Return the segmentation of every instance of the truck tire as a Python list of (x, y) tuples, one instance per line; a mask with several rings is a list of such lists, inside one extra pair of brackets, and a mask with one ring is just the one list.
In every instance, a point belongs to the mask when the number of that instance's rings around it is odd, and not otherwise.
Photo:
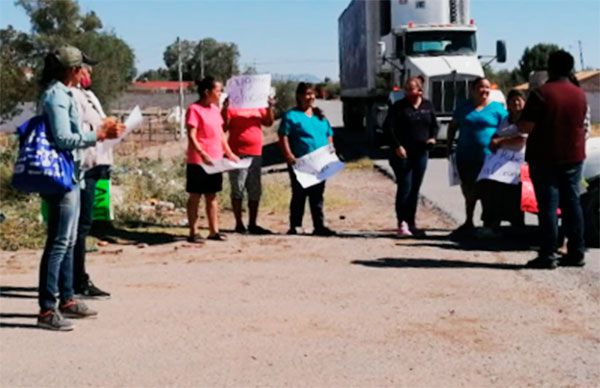
[(597, 179), (590, 184), (586, 193), (581, 196), (581, 202), (584, 218), (586, 246), (598, 248), (600, 247), (600, 237), (599, 222), (600, 212), (599, 208), (600, 206), (599, 202), (600, 190), (600, 180)]

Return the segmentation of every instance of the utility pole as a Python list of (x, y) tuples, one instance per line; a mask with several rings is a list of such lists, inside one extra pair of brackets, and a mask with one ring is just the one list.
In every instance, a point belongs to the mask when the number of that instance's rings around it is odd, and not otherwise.
[(582, 44), (581, 40), (578, 40), (579, 51), (580, 59), (580, 65), (581, 69), (579, 70), (583, 71), (585, 69), (583, 55)]
[(184, 103), (183, 84), (182, 80), (183, 76), (182, 71), (182, 57), (181, 42), (179, 37), (177, 37), (178, 55), (178, 68), (179, 90), (179, 111), (180, 115), (179, 120), (179, 126), (180, 140), (185, 139), (184, 112)]
[(204, 55), (202, 42), (200, 42), (200, 78), (203, 79), (204, 79), (205, 75), (204, 74)]

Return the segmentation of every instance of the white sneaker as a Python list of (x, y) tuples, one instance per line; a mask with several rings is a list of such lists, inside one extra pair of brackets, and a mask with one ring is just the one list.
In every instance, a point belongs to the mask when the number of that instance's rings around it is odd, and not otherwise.
[(413, 233), (411, 232), (409, 227), (407, 223), (403, 221), (400, 226), (397, 230), (397, 237), (408, 237), (413, 236)]

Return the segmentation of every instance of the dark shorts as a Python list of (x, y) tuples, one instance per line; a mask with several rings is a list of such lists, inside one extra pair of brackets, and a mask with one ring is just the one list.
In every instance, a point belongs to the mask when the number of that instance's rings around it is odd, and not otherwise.
[(222, 173), (212, 174), (207, 174), (203, 168), (199, 165), (193, 164), (187, 164), (186, 169), (186, 192), (198, 194), (212, 194), (220, 192), (222, 189)]

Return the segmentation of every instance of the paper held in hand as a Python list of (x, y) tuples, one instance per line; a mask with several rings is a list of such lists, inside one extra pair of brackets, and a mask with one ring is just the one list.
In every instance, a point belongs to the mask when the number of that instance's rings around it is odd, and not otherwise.
[(486, 159), (477, 179), (478, 180), (488, 179), (508, 184), (518, 184), (520, 181), (520, 176), (521, 166), (524, 162), (524, 151), (515, 151), (513, 150), (500, 148), (494, 153), (490, 155), (486, 155)]
[(234, 108), (263, 108), (268, 106), (268, 98), (271, 91), (271, 74), (263, 74), (261, 75), (243, 75), (230, 78), (227, 82), (225, 89), (229, 99), (229, 107)]
[(105, 157), (108, 152), (117, 144), (123, 140), (126, 136), (134, 130), (140, 127), (143, 121), (142, 113), (138, 105), (130, 113), (124, 123), (125, 127), (125, 130), (121, 136), (115, 139), (108, 139), (97, 143), (96, 147), (98, 160)]
[(201, 164), (202, 168), (204, 169), (207, 174), (214, 174), (232, 170), (237, 169), (242, 169), (249, 168), (252, 160), (251, 158), (244, 158), (239, 160), (239, 162), (235, 162), (226, 158), (218, 160), (213, 160), (213, 165)]
[(333, 151), (333, 148), (329, 146), (324, 146), (300, 158), (296, 159), (296, 162), (293, 167), (294, 172), (298, 181), (303, 188), (308, 188), (326, 180), (336, 174), (343, 169), (344, 165)]

